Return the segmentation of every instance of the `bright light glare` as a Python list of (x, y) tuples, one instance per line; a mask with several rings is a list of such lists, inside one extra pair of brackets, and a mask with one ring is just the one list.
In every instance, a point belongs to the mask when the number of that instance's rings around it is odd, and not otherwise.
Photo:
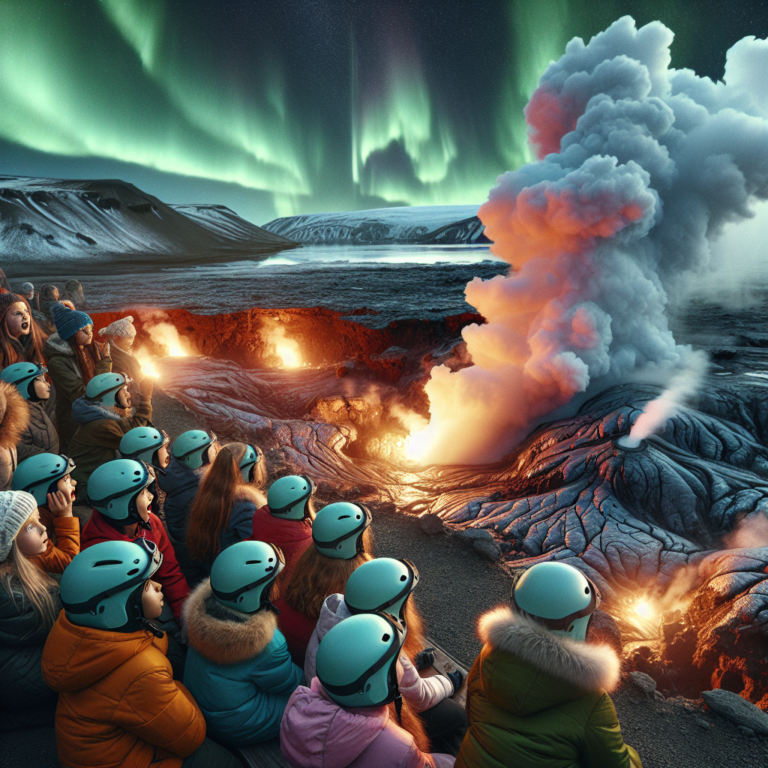
[(276, 349), (277, 354), (281, 359), (284, 367), (291, 368), (302, 367), (302, 361), (298, 350), (289, 345), (277, 344)]
[(655, 612), (649, 601), (645, 600), (641, 600), (635, 605), (634, 610), (637, 615), (641, 618), (647, 620), (654, 618)]

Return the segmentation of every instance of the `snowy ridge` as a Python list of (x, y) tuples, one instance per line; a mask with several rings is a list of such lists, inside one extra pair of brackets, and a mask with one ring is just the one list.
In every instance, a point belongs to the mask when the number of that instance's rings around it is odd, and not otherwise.
[(312, 214), (275, 219), (264, 225), (267, 230), (301, 243), (324, 244), (389, 244), (400, 243), (423, 244), (487, 244), (488, 240), (483, 233), (484, 227), (477, 217), (478, 205), (458, 205), (454, 206), (421, 206), (375, 209), (360, 211)]
[[(5, 266), (81, 261), (110, 261), (114, 256), (141, 254), (148, 255), (197, 257), (272, 252), (295, 245), (284, 238), (264, 230), (242, 219), (228, 209), (214, 215), (188, 215), (187, 211), (177, 210), (130, 184), (119, 180), (63, 180), (1, 176), (0, 181), (0, 258)], [(207, 209), (205, 206), (179, 206), (183, 208)]]

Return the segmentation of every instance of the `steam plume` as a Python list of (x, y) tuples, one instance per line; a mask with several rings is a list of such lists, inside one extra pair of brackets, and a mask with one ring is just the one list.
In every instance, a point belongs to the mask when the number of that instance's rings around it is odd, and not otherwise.
[(475, 463), (499, 458), (523, 438), (534, 422), (569, 403), (579, 393), (595, 391), (627, 379), (637, 372), (663, 380), (690, 363), (692, 349), (676, 344), (664, 314), (669, 301), (679, 295), (686, 277), (708, 268), (711, 242), (728, 222), (751, 217), (750, 203), (768, 197), (768, 41), (745, 38), (728, 51), (724, 83), (715, 83), (688, 70), (669, 69), (672, 32), (657, 21), (637, 30), (631, 17), (624, 17), (586, 44), (576, 37), (560, 60), (549, 65), (525, 111), (531, 137), (541, 159), (501, 176), (479, 213), (496, 254), (515, 266), (514, 273), (484, 281), (476, 278), (466, 286), (466, 299), (484, 315), (488, 325), (467, 327), (463, 333), (475, 365), (454, 373), (443, 367), (434, 369), (426, 390), (430, 400), (431, 425), (414, 439), (426, 461)]

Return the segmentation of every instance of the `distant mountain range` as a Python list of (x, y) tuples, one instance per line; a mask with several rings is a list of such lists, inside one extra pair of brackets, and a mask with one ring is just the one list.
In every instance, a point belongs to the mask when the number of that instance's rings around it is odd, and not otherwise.
[(378, 244), (488, 244), (488, 240), (484, 234), (484, 226), (477, 216), (479, 205), (453, 205), (449, 206), (420, 206), (378, 209), (348, 212), (310, 214), (276, 219), (264, 225), (266, 230), (304, 244), (348, 244), (353, 245)]
[(217, 205), (168, 205), (128, 183), (118, 180), (69, 180), (0, 176), (0, 265), (10, 274), (29, 274), (38, 268), (51, 275), (60, 269), (70, 273), (74, 261), (82, 265), (102, 263), (118, 266), (121, 261), (156, 263), (164, 265), (181, 261), (193, 263), (269, 253), (296, 246), (291, 240), (263, 229), (243, 219), (226, 207)]

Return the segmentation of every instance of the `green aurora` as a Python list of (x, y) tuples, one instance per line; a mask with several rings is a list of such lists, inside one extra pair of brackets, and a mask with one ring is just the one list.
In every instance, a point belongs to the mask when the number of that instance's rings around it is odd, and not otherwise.
[(300, 0), (286, 3), (138, 0), (0, 0), (0, 172), (25, 175), (123, 178), (170, 202), (224, 203), (258, 224), (282, 215), (396, 205), (482, 203), (499, 174), (530, 160), (523, 109), (544, 69), (575, 35), (587, 39), (626, 12), (642, 24), (658, 17), (676, 32), (672, 64), (719, 78), (728, 46), (745, 34), (768, 35), (767, 2), (618, 2), (578, 0), (522, 0), (503, 2)]

